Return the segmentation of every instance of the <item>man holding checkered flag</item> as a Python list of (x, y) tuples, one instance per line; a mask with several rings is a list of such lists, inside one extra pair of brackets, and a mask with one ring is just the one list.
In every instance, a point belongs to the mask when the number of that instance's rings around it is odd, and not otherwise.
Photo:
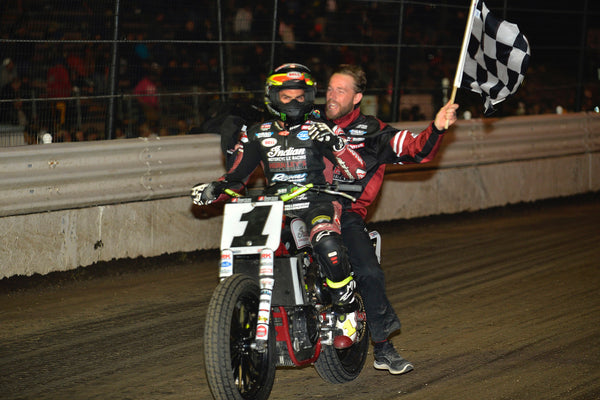
[(530, 54), (529, 44), (526, 38), (519, 30), (517, 25), (494, 17), (484, 3), (480, 0), (472, 0), (471, 6), (455, 79), (451, 99), (453, 103), (457, 88), (463, 88), (480, 94), (484, 99), (485, 113), (487, 117), (495, 111), (494, 106), (504, 100), (511, 94), (515, 93), (522, 81), (529, 62)]

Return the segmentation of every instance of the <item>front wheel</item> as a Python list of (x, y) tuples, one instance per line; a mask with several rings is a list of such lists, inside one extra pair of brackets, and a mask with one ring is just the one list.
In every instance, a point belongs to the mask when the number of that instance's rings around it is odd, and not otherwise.
[(273, 386), (276, 368), (275, 357), (275, 329), (269, 331), (269, 339), (266, 352), (258, 352), (251, 346), (255, 341), (260, 291), (256, 282), (248, 276), (235, 274), (222, 281), (215, 289), (208, 308), (204, 336), (205, 366), (208, 382), (215, 399), (231, 400), (252, 399), (267, 399)]

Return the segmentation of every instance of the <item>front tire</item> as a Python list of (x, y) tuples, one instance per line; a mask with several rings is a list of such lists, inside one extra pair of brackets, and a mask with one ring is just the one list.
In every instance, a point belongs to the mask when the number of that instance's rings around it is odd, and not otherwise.
[(276, 368), (275, 357), (275, 329), (269, 329), (269, 339), (266, 352), (261, 353), (250, 347), (255, 340), (260, 294), (259, 286), (252, 278), (241, 274), (235, 274), (222, 281), (215, 289), (208, 308), (204, 336), (205, 366), (208, 382), (215, 399), (232, 400), (254, 399), (265, 400), (269, 397), (274, 381)]

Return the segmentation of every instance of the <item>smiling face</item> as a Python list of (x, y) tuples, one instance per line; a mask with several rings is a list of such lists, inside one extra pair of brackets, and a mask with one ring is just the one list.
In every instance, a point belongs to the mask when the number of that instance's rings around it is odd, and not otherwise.
[(331, 76), (327, 90), (326, 99), (326, 115), (329, 120), (334, 120), (342, 117), (351, 112), (354, 108), (362, 99), (362, 93), (355, 92), (355, 86), (353, 77), (349, 75), (337, 73)]

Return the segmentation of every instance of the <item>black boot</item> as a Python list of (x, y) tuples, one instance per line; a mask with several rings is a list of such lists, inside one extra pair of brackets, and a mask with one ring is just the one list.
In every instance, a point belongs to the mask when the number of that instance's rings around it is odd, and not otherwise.
[(340, 282), (333, 282), (327, 278), (326, 280), (332, 299), (332, 309), (337, 313), (341, 314), (350, 313), (358, 310), (359, 306), (358, 302), (355, 297), (354, 292), (356, 287), (356, 283), (350, 275), (349, 277)]
[(353, 345), (357, 337), (357, 311), (359, 307), (358, 301), (355, 297), (354, 290), (356, 286), (356, 282), (350, 276), (341, 282), (333, 282), (328, 279), (326, 280), (332, 299), (332, 309), (336, 315), (336, 329), (338, 333), (335, 335), (333, 344), (336, 349), (344, 349)]

